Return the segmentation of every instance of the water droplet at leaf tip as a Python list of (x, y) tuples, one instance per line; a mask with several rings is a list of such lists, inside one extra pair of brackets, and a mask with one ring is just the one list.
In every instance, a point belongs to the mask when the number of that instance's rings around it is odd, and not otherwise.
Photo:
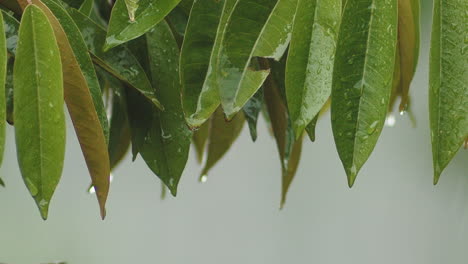
[(208, 176), (206, 174), (202, 174), (199, 179), (199, 182), (202, 183), (206, 183), (208, 179)]

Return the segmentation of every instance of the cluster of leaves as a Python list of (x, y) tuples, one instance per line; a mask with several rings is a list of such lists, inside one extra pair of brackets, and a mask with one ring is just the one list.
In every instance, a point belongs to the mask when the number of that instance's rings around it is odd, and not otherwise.
[[(0, 3), (3, 23), (0, 29), (0, 85), (6, 87), (5, 97), (0, 95), (0, 118), (14, 124), (18, 161), (24, 181), (45, 220), (50, 200), (61, 176), (65, 146), (65, 123), (63, 101), (67, 106), (95, 189), (103, 218), (109, 188), (110, 172), (131, 148), (134, 160), (139, 154), (174, 196), (192, 144), (196, 150), (198, 159), (204, 162), (201, 179), (205, 180), (210, 170), (229, 149), (247, 122), (253, 141), (257, 138), (256, 123), (261, 113), (267, 121), (277, 144), (282, 172), (282, 206), (299, 163), (304, 133), (314, 142), (316, 123), (322, 113), (331, 107), (332, 128), (338, 152), (352, 187), (359, 171), (374, 149), (388, 114), (400, 97), (399, 111), (407, 111), (409, 100), (408, 92), (415, 72), (419, 54), (419, 0), (119, 0), (115, 1), (71, 0), (5, 0)], [(430, 69), (430, 114), (435, 181), (468, 137), (468, 84), (466, 44), (468, 2), (463, 0), (435, 0)], [(4, 144), (4, 123), (0, 123), (0, 144)]]

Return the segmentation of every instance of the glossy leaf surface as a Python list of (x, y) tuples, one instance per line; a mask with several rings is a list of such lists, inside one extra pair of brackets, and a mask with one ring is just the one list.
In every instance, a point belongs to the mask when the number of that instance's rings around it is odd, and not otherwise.
[(129, 19), (127, 7), (124, 0), (117, 0), (112, 10), (109, 26), (105, 43), (105, 49), (107, 50), (121, 44), (136, 38), (144, 34), (161, 21), (181, 0), (139, 0), (139, 7), (136, 11), (134, 20)]
[(466, 43), (468, 34), (467, 19), (468, 2), (461, 0), (450, 0), (446, 1), (434, 0), (434, 16), (432, 34), (430, 60), (430, 89), (429, 98), (431, 133), (434, 173), (434, 183), (437, 183), (442, 172), (447, 166), (468, 137), (468, 56)]
[(397, 0), (378, 1), (372, 0), (363, 1), (357, 0), (348, 0), (345, 7), (338, 40), (334, 69), (331, 112), (333, 132), (338, 153), (346, 171), (349, 187), (354, 184), (357, 174), (372, 152), (383, 127), (387, 111), (393, 77), (397, 34)]
[(264, 82), (269, 73), (267, 69), (259, 70), (252, 66), (252, 57), (262, 57), (273, 58), (277, 60), (281, 57), (289, 42), (289, 38), (294, 11), (295, 1), (291, 0), (281, 0), (277, 1), (265, 0), (258, 1), (248, 0), (239, 0), (236, 4), (229, 18), (229, 22), (225, 30), (219, 56), (219, 85), (221, 101), (223, 109), (228, 119), (232, 118), (245, 104), (255, 93)]
[(65, 144), (65, 119), (63, 109), (63, 96), (62, 69), (59, 49), (56, 42), (53, 30), (45, 14), (36, 5), (29, 5), (23, 15), (19, 32), (19, 38), (14, 69), (14, 96), (15, 133), (18, 161), (23, 178), (26, 185), (38, 205), (42, 218), (47, 219), (49, 203), (61, 176), (64, 158)]
[[(108, 123), (102, 100), (101, 90), (90, 58), (87, 52), (86, 46), (77, 27), (75, 25), (64, 9), (50, 0), (44, 0), (54, 12), (52, 12), (48, 7), (38, 0), (33, 0), (33, 2), (40, 7), (47, 16), (54, 30), (61, 55), (64, 86), (64, 94), (66, 103), (90, 174), (100, 207), (101, 217), (105, 218), (105, 205), (109, 191), (110, 177), (110, 166), (107, 148), (108, 132)], [(95, 109), (99, 109), (98, 113)], [(56, 14), (57, 18), (53, 15)]]
[(94, 4), (94, 0), (85, 0), (81, 5), (79, 9), (80, 12), (88, 16), (90, 16), (93, 10)]
[(180, 73), (182, 85), (182, 101), (184, 113), (187, 122), (190, 127), (199, 127), (207, 120), (220, 104), (219, 91), (216, 80), (216, 68), (217, 68), (219, 48), (223, 32), (230, 13), (236, 1), (230, 0), (215, 1), (209, 0), (199, 0), (194, 3), (191, 11), (181, 51), (180, 68)]
[(161, 109), (162, 107), (161, 103), (156, 99), (155, 92), (143, 68), (131, 52), (125, 47), (119, 47), (107, 52), (103, 52), (102, 47), (105, 40), (105, 30), (88, 18), (79, 12), (73, 9), (72, 8), (69, 12), (82, 34), (86, 44), (93, 57), (94, 62), (120, 80), (128, 84), (129, 86), (134, 88), (140, 93), (146, 97), (154, 104)]
[(135, 14), (139, 6), (139, 1), (141, 0), (125, 0), (125, 2), (127, 9), (130, 21), (135, 21)]
[(153, 118), (150, 129), (144, 140), (140, 153), (143, 158), (152, 171), (164, 182), (174, 196), (177, 194), (177, 186), (188, 158), (192, 134), (186, 125), (180, 100), (180, 80), (177, 70), (179, 66), (179, 51), (177, 43), (167, 23), (162, 22), (146, 34), (148, 47), (153, 84), (158, 88), (158, 96), (166, 107), (165, 111), (161, 112), (157, 111), (153, 112)]
[(264, 92), (262, 88), (260, 88), (254, 96), (250, 98), (243, 108), (243, 112), (248, 124), (251, 137), (252, 141), (254, 141), (255, 142), (258, 136), (257, 133), (257, 124), (259, 116), (260, 113), (263, 107), (264, 99)]
[(341, 16), (341, 0), (299, 0), (297, 11), (294, 22), (291, 44), (288, 56), (286, 72), (286, 92), (289, 111), (296, 137), (300, 137), (306, 127), (320, 111), (323, 106), (330, 97), (332, 86), (333, 68), (337, 38)]

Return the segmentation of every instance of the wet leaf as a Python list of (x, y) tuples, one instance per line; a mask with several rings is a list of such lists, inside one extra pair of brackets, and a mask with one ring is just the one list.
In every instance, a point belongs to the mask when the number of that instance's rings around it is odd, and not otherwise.
[(254, 96), (250, 98), (243, 108), (243, 112), (249, 126), (249, 129), (252, 140), (255, 142), (257, 138), (257, 123), (259, 115), (263, 107), (264, 95), (263, 89), (261, 87), (255, 94)]
[(155, 96), (155, 92), (144, 70), (132, 53), (125, 47), (119, 47), (107, 52), (102, 52), (102, 47), (105, 37), (105, 30), (88, 18), (79, 12), (73, 9), (72, 8), (69, 12), (82, 34), (89, 51), (90, 51), (94, 62), (118, 79), (124, 82), (146, 97), (159, 108), (163, 108)]
[(239, 0), (236, 5), (229, 18), (229, 22), (225, 30), (219, 56), (219, 90), (223, 109), (228, 119), (232, 118), (258, 90), (265, 80), (269, 73), (269, 69), (258, 70), (250, 66), (254, 57), (262, 57), (273, 58), (279, 61), (289, 42), (291, 25), (295, 10), (296, 0), (280, 0), (276, 1), (266, 0)]
[(229, 122), (225, 120), (224, 115), (222, 109), (218, 108), (213, 115), (210, 122), (211, 122), (208, 141), (207, 154), (207, 158), (203, 169), (200, 176), (201, 182), (206, 180), (210, 170), (220, 161), (230, 148), (241, 132), (245, 122), (245, 119), (242, 113), (235, 115), (233, 119)]
[(79, 9), (80, 12), (87, 16), (90, 16), (93, 10), (94, 4), (94, 0), (85, 0), (82, 4)]
[(131, 140), (130, 131), (127, 114), (127, 109), (125, 89), (118, 81), (110, 79), (109, 83), (112, 91), (112, 110), (110, 118), (110, 133), (108, 149), (110, 162), (110, 166), (111, 170), (115, 168), (118, 164), (125, 156), (129, 149)]
[(284, 79), (274, 79), (273, 76), (268, 77), (264, 85), (265, 89), (265, 101), (270, 119), (272, 131), (276, 142), (281, 165), (282, 177), (282, 191), (280, 207), (282, 208), (285, 203), (288, 190), (293, 180), (299, 163), (302, 146), (302, 136), (295, 140), (294, 132), (292, 126), (291, 121), (288, 115), (288, 111), (283, 97), (280, 91), (282, 85), (283, 87)]
[(420, 20), (419, 22), (420, 5), (419, 0), (398, 0), (398, 47), (397, 51), (399, 54), (399, 59), (400, 77), (399, 90), (401, 90), (401, 96), (400, 111), (406, 111), (408, 103), (408, 92), (415, 73), (419, 57), (419, 34)]
[[(107, 143), (109, 132), (108, 121), (105, 108), (103, 103), (101, 89), (92, 61), (87, 51), (87, 47), (80, 33), (79, 29), (65, 10), (51, 0), (44, 0), (41, 2), (37, 0), (32, 1), (42, 8), (54, 27), (62, 54), (66, 48), (66, 52), (70, 58), (67, 61), (67, 71), (72, 71), (76, 72), (74, 77), (78, 79), (80, 83), (81, 93), (85, 93), (90, 95), (92, 100), (92, 107), (96, 113)], [(65, 82), (75, 85), (76, 80), (72, 77), (64, 76)], [(67, 90), (65, 90), (65, 99), (67, 102)], [(94, 115), (91, 111), (89, 114)], [(65, 84), (65, 89), (68, 87)], [(46, 6), (41, 4), (43, 2)]]
[(150, 129), (145, 137), (140, 152), (142, 157), (145, 161), (150, 169), (162, 180), (175, 197), (177, 193), (177, 186), (187, 161), (189, 152), (192, 135), (185, 122), (180, 99), (180, 80), (177, 70), (179, 66), (179, 51), (177, 43), (167, 23), (163, 21), (146, 34), (153, 82), (154, 86), (159, 88), (158, 93), (159, 97), (166, 107), (165, 111), (161, 112), (154, 110)]
[[(7, 72), (7, 63), (8, 59), (7, 52), (6, 36), (5, 31), (3, 20), (3, 16), (1, 12), (0, 13), (0, 72), (0, 88), (5, 89), (6, 80)], [(3, 161), (4, 150), (5, 146), (5, 134), (6, 130), (5, 126), (6, 116), (6, 98), (4, 92), (0, 92), (0, 166)], [(4, 186), (3, 182), (0, 177), (0, 185)]]
[(434, 0), (434, 17), (433, 21), (430, 60), (430, 86), (429, 101), (432, 147), (434, 171), (434, 184), (438, 182), (441, 174), (461, 147), (468, 135), (468, 56), (466, 43), (468, 34), (466, 14), (468, 7), (468, 2), (461, 0), (452, 0), (446, 1)]
[(129, 19), (128, 11), (124, 0), (117, 0), (112, 10), (109, 26), (105, 42), (105, 50), (107, 50), (138, 37), (146, 33), (163, 19), (181, 0), (139, 0), (139, 7), (136, 11), (134, 20)]
[(105, 219), (105, 205), (109, 189), (110, 166), (107, 148), (108, 134), (108, 122), (103, 103), (100, 86), (85, 44), (78, 29), (71, 18), (63, 8), (56, 4), (51, 0), (44, 0), (47, 6), (38, 0), (32, 0), (34, 4), (40, 7), (48, 18), (54, 30), (57, 41), (61, 54), (64, 88), (65, 101), (77, 135), (96, 193), (100, 208), (101, 218)]
[(210, 126), (210, 122), (205, 122), (200, 128), (195, 131), (194, 131), (192, 139), (193, 145), (195, 149), (196, 153), (197, 161), (200, 163), (202, 163), (205, 151), (206, 144), (208, 139)]
[(181, 51), (180, 73), (182, 84), (182, 103), (185, 117), (188, 125), (193, 128), (197, 128), (207, 121), (220, 104), (219, 91), (217, 80), (218, 55), (223, 34), (230, 14), (236, 2), (235, 0), (224, 0), (220, 1), (204, 0), (199, 0), (193, 3)]
[(289, 107), (289, 111), (296, 137), (300, 137), (307, 126), (320, 111), (330, 96), (332, 87), (333, 68), (335, 53), (336, 43), (341, 15), (341, 0), (299, 0), (297, 7), (297, 13), (295, 17), (292, 36), (291, 45), (289, 49), (286, 72), (286, 93)]
[(43, 219), (47, 218), (49, 203), (61, 176), (64, 158), (65, 146), (65, 119), (63, 109), (63, 88), (62, 69), (59, 49), (56, 42), (53, 30), (45, 14), (36, 5), (29, 5), (23, 15), (19, 32), (19, 38), (14, 69), (14, 89), (15, 95), (14, 99), (15, 133), (18, 161), (22, 175), (26, 185), (37, 204)]
[(127, 8), (128, 14), (130, 21), (134, 22), (135, 20), (135, 14), (139, 6), (139, 1), (141, 0), (124, 0)]
[(339, 35), (335, 60), (332, 93), (332, 102), (331, 111), (333, 132), (338, 153), (347, 173), (349, 186), (354, 184), (357, 174), (372, 152), (375, 146), (385, 121), (392, 85), (397, 35), (397, 0), (378, 1), (370, 0), (362, 1), (348, 0), (344, 12)]

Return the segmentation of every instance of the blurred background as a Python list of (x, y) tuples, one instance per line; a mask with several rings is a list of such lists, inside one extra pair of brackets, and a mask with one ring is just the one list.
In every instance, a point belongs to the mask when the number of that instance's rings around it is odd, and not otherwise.
[(285, 210), (279, 211), (281, 173), (275, 142), (270, 136), (263, 120), (259, 122), (259, 140), (252, 144), (246, 126), (242, 135), (222, 162), (212, 170), (206, 183), (198, 183), (200, 168), (192, 152), (176, 198), (160, 199), (160, 182), (139, 157), (133, 164), (129, 157), (116, 169), (107, 208), (107, 219), (101, 222), (95, 196), (86, 193), (89, 176), (70, 122), (68, 126), (67, 151), (63, 176), (52, 201), (48, 221), (43, 221), (21, 178), (16, 159), (13, 128), (8, 128), (5, 160), (0, 172), (7, 185), (6, 189), (0, 188), (0, 263), (17, 264), (35, 264), (66, 260), (68, 264), (107, 264), (150, 263), (181, 264), (192, 263), (215, 264), (267, 263), (271, 264), (302, 263), (337, 264), (341, 263), (362, 264), (465, 264), (468, 260), (468, 151), (462, 149), (444, 173), (438, 186), (432, 186), (432, 162), (428, 118), (428, 59), (432, 1), (424, 0), (422, 20), (422, 47), (418, 71), (411, 92), (413, 99), (412, 108), (418, 124), (414, 129), (408, 116), (395, 115), (396, 121), (393, 127), (386, 127), (372, 156), (362, 170), (353, 189), (347, 187), (346, 177), (334, 146), (329, 114), (319, 121), (316, 143), (306, 142), (299, 170), (290, 190)]

